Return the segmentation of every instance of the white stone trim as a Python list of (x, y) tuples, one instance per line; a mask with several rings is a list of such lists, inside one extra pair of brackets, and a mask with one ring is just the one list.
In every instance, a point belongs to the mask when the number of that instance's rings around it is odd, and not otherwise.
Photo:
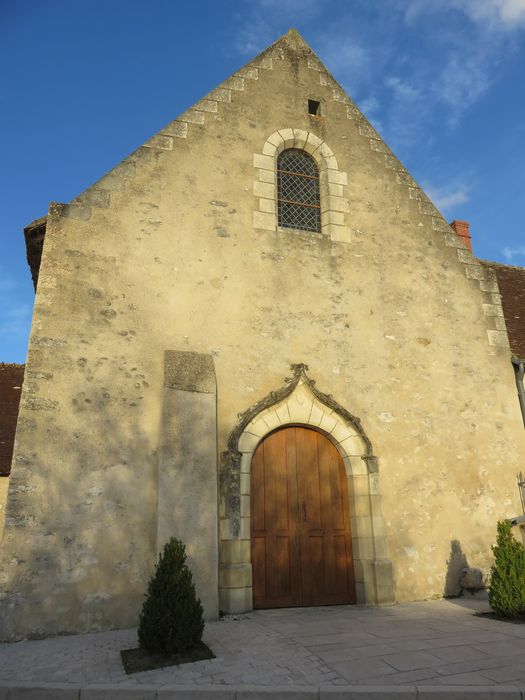
[[(231, 533), (229, 518), (222, 517), (219, 525), (220, 537), (220, 568), (223, 582), (219, 589), (220, 607), (226, 612), (241, 612), (252, 608), (250, 533), (250, 497), (251, 485), (250, 474), (253, 455), (259, 443), (272, 431), (290, 425), (301, 425), (319, 430), (331, 441), (342, 456), (347, 479), (357, 603), (391, 602), (393, 598), (393, 585), (390, 562), (387, 558), (386, 530), (382, 512), (378, 473), (370, 473), (365, 459), (367, 448), (363, 438), (352, 424), (317, 398), (302, 378), (291, 394), (279, 402), (261, 411), (246, 426), (239, 439), (238, 449), (241, 454), (240, 473), (240, 527), (237, 533)], [(231, 551), (236, 553), (232, 572)]]
[[(270, 135), (259, 153), (254, 154), (253, 163), (256, 170), (256, 175), (253, 185), (253, 191), (258, 200), (258, 205), (253, 214), (253, 224), (255, 228), (273, 231), (277, 231), (276, 178), (276, 164), (278, 155), (285, 149), (296, 148), (304, 150), (312, 156), (316, 162), (319, 170), (320, 180), (321, 218), (321, 233), (329, 236), (335, 241), (350, 242), (350, 231), (346, 225), (344, 216), (349, 210), (348, 200), (344, 193), (347, 183), (347, 173), (340, 170), (334, 153), (324, 141), (312, 132), (299, 129), (283, 128)], [(343, 214), (342, 218), (336, 215)]]

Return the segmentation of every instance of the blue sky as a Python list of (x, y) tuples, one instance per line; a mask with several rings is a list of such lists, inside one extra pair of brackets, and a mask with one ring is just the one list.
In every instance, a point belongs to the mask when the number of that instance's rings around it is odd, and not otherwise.
[(525, 266), (525, 164), (525, 0), (222, 0), (193, 2), (169, 0), (0, 0), (0, 202), (2, 209), (0, 260), (0, 361), (24, 362), (34, 295), (25, 257), (22, 229), (27, 223), (46, 214), (49, 201), (68, 202), (181, 112), (293, 26), (298, 29), (447, 218), (469, 220), (477, 257)]

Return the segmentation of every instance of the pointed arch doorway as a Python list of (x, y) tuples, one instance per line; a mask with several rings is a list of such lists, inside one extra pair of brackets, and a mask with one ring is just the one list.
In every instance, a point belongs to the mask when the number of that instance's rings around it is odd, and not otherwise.
[(356, 599), (346, 475), (343, 460), (332, 442), (321, 432), (304, 426), (287, 426), (270, 433), (260, 443), (254, 453), (251, 468), (251, 553), (253, 584), (253, 606), (259, 608), (322, 605), (355, 603)]

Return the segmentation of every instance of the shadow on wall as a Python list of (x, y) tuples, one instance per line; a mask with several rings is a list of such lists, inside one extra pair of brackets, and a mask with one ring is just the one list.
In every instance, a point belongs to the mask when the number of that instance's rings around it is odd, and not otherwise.
[(463, 551), (459, 540), (452, 540), (450, 554), (447, 564), (447, 569), (444, 592), (444, 597), (457, 597), (461, 595), (462, 591), (460, 583), (462, 577), (464, 573), (463, 569), (469, 568), (467, 557)]
[[(74, 387), (59, 408), (52, 407), (42, 413), (26, 408), (21, 418), (11, 479), (0, 562), (2, 598), (0, 602), (0, 638), (43, 637), (53, 634), (95, 630), (136, 625), (144, 594), (156, 560), (157, 452), (150, 435), (143, 429), (151, 420), (142, 403), (149, 385), (143, 384), (140, 368), (126, 367), (127, 358), (119, 358), (120, 366), (105, 358), (98, 358), (91, 363), (81, 362), (88, 379), (81, 382), (84, 391), (75, 393)], [(34, 391), (23, 396), (30, 409), (37, 405), (37, 379), (44, 394), (43, 382), (38, 377), (33, 381)], [(28, 373), (29, 384), (34, 378)]]

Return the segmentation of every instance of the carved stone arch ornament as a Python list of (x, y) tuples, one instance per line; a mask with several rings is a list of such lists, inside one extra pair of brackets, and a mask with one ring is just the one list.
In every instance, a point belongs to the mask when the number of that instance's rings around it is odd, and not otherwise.
[(360, 420), (337, 402), (331, 395), (322, 393), (307, 373), (309, 368), (304, 364), (291, 365), (292, 376), (286, 379), (282, 387), (272, 392), (241, 414), (229, 437), (227, 450), (221, 455), (220, 479), (219, 530), (219, 592), (220, 608), (225, 612), (240, 612), (252, 609), (252, 578), (250, 532), (250, 474), (253, 454), (257, 446), (268, 434), (281, 427), (299, 425), (312, 428), (324, 434), (334, 445), (342, 457), (347, 478), (357, 602), (370, 604), (391, 603), (394, 599), (392, 566), (387, 554), (387, 542), (382, 510), (377, 458), (373, 453), (372, 445), (361, 424)]
[[(349, 209), (348, 199), (346, 196), (347, 174), (339, 169), (338, 161), (333, 151), (326, 142), (312, 132), (299, 129), (283, 128), (270, 135), (263, 145), (262, 152), (254, 154), (254, 165), (256, 173), (253, 189), (259, 203), (253, 214), (253, 224), (255, 228), (274, 231), (279, 230), (277, 223), (276, 184), (276, 169), (277, 157), (283, 150), (294, 148), (306, 151), (314, 158), (318, 167), (320, 180), (321, 233), (328, 236), (334, 241), (345, 242), (350, 241), (350, 231), (346, 220)], [(282, 229), (288, 232), (294, 229)]]

